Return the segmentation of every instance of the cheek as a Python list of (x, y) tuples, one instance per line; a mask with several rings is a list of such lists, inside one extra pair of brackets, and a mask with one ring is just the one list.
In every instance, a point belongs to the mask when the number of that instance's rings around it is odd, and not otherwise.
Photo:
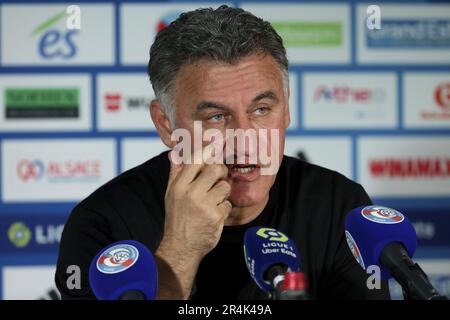
[[(278, 154), (280, 156), (284, 153), (285, 135), (285, 131), (284, 127), (280, 127), (282, 128), (276, 128), (267, 131), (266, 142), (263, 142), (260, 146), (261, 148), (265, 148), (266, 152), (267, 155), (274, 156), (273, 152)], [(278, 158), (281, 160), (281, 157)], [(266, 139), (262, 140), (263, 141)]]

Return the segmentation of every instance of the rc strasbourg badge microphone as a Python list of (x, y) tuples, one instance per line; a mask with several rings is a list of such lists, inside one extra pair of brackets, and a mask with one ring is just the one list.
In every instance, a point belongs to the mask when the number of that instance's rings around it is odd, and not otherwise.
[(102, 250), (95, 256), (90, 265), (89, 272), (89, 279), (92, 290), (97, 298), (101, 300), (154, 300), (157, 290), (157, 267), (152, 254), (144, 245), (137, 241), (129, 240), (113, 243)]
[(387, 279), (394, 277), (404, 290), (405, 298), (413, 300), (428, 300), (447, 299), (439, 294), (429, 281), (427, 276), (417, 263), (413, 262), (411, 258), (415, 251), (417, 244), (417, 238), (413, 226), (405, 216), (397, 210), (380, 206), (370, 205), (372, 206), (359, 207), (350, 211), (346, 218), (345, 225), (345, 233), (348, 245), (355, 258), (364, 270), (370, 266), (376, 266), (380, 268), (382, 278)]

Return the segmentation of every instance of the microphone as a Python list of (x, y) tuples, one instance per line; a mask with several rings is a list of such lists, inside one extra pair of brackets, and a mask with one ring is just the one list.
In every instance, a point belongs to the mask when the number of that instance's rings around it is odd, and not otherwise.
[(273, 299), (280, 300), (302, 300), (307, 298), (307, 284), (306, 277), (303, 273), (299, 272), (300, 262), (300, 257), (294, 242), (285, 235), (276, 229), (264, 227), (253, 227), (246, 230), (244, 238), (244, 253), (247, 267), (252, 277), (258, 286), (264, 291), (269, 293)]
[(354, 257), (365, 271), (368, 266), (375, 265), (380, 268), (382, 279), (394, 278), (402, 286), (406, 300), (430, 300), (447, 299), (440, 295), (430, 283), (427, 276), (417, 263), (413, 262), (411, 258), (414, 254), (417, 244), (417, 238), (413, 226), (405, 216), (397, 210), (381, 206), (373, 205), (355, 208), (348, 213), (345, 223), (345, 233), (348, 245)]
[(154, 300), (157, 290), (157, 267), (152, 254), (142, 243), (132, 240), (125, 240), (111, 244), (102, 250), (95, 256), (90, 265), (89, 272), (89, 279), (90, 285), (96, 297), (100, 300)]

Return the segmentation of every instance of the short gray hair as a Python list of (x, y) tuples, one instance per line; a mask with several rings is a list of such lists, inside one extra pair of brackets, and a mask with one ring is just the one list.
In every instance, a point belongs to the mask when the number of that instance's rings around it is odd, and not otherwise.
[(150, 50), (150, 58), (147, 71), (156, 97), (164, 108), (169, 119), (173, 126), (173, 110), (171, 94), (177, 74), (181, 67), (186, 64), (191, 64), (203, 59), (218, 62), (223, 62), (233, 64), (238, 63), (240, 59), (256, 53), (270, 54), (278, 64), (286, 79), (288, 72), (288, 61), (281, 37), (275, 31), (269, 22), (265, 21), (242, 9), (223, 5), (216, 9), (203, 8), (181, 14), (177, 19), (157, 34)]

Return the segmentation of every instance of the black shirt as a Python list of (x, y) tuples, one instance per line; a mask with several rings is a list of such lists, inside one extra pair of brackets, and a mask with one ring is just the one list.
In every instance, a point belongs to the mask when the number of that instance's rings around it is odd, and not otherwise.
[[(383, 280), (381, 289), (368, 290), (366, 286), (367, 274), (357, 263), (347, 246), (344, 233), (345, 214), (355, 207), (372, 204), (369, 197), (361, 186), (338, 173), (285, 155), (274, 183), (271, 189), (268, 203), (259, 216), (246, 225), (234, 226), (225, 226), (219, 244), (201, 261), (196, 279), (196, 289), (192, 299), (263, 299), (268, 298), (252, 280), (245, 264), (243, 249), (243, 238), (245, 230), (252, 226), (265, 226), (275, 228), (286, 234), (295, 242), (301, 257), (301, 265), (308, 277), (310, 295), (316, 299), (389, 299), (387, 283)], [(122, 240), (137, 240), (144, 244), (154, 253), (162, 238), (164, 227), (164, 197), (167, 185), (170, 164), (166, 152), (120, 175), (100, 188), (75, 207), (66, 224), (62, 236), (55, 280), (63, 299), (95, 299), (89, 286), (88, 275), (89, 265), (95, 254), (110, 243)], [(66, 271), (69, 265), (78, 265), (82, 269), (81, 289), (67, 289), (66, 282), (69, 275)]]

